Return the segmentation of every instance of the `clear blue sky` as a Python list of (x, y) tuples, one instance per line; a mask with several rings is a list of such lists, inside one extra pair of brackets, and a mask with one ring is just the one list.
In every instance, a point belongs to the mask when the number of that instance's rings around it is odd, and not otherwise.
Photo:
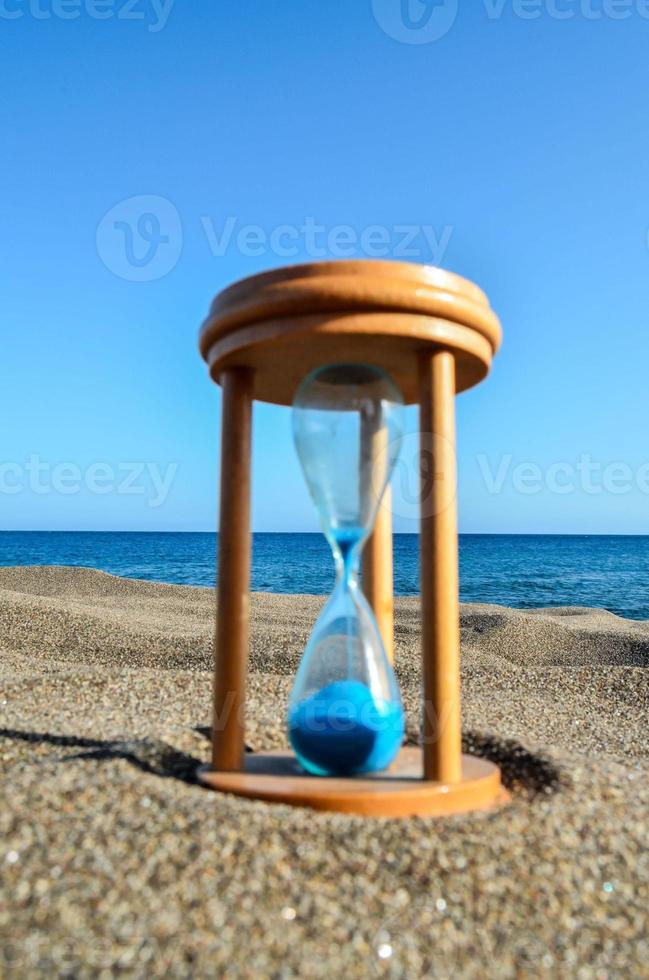
[[(35, 529), (214, 529), (220, 397), (196, 352), (196, 332), (213, 294), (234, 278), (310, 255), (302, 228), (308, 218), (330, 230), (350, 225), (361, 257), (365, 230), (379, 224), (395, 255), (404, 224), (420, 229), (415, 245), (421, 262), (434, 259), (423, 228), (445, 246), (441, 264), (482, 284), (503, 321), (506, 341), (488, 381), (458, 401), (461, 530), (469, 532), (649, 532), (648, 335), (649, 287), (649, 13), (640, 1), (562, 0), (523, 5), (497, 0), (460, 0), (454, 24), (452, 0), (429, 9), (417, 0), (402, 14), (400, 0), (226, 0), (216, 3), (91, 0), (4, 0), (0, 3), (1, 185), (0, 527)], [(254, 527), (258, 530), (311, 530), (318, 526), (295, 459), (287, 410), (261, 406), (255, 412)], [(297, 246), (290, 258), (237, 236), (245, 225), (297, 228)], [(411, 504), (400, 502), (397, 528), (416, 530)], [(150, 264), (146, 249), (160, 234), (168, 237)], [(156, 491), (150, 472), (171, 479), (169, 491)], [(229, 219), (230, 242), (220, 240)]]

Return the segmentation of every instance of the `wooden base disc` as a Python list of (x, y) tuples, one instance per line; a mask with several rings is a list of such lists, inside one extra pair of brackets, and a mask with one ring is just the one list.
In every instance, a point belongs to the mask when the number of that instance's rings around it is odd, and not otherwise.
[(463, 776), (461, 782), (449, 785), (422, 780), (422, 749), (407, 747), (402, 749), (389, 771), (371, 776), (348, 778), (319, 777), (306, 774), (291, 752), (258, 753), (247, 755), (244, 772), (218, 772), (203, 766), (199, 771), (199, 780), (206, 787), (244, 797), (320, 810), (379, 817), (397, 818), (447, 815), (488, 808), (509, 798), (502, 786), (498, 767), (489, 761), (467, 755), (463, 756)]

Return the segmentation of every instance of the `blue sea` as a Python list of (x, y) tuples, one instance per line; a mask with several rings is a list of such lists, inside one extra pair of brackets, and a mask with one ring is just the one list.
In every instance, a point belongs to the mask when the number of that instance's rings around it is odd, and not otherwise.
[[(649, 619), (649, 536), (460, 535), (460, 567), (462, 601), (495, 603), (524, 608), (571, 605), (602, 607), (627, 618)], [(15, 532), (0, 532), (0, 565), (71, 565), (97, 568), (116, 575), (170, 583), (210, 586), (214, 585), (217, 536), (209, 533), (53, 532)], [(258, 533), (253, 536), (252, 588), (259, 591), (323, 594), (330, 592), (333, 584), (333, 566), (330, 551), (322, 535)], [(418, 537), (411, 535), (395, 535), (395, 593), (401, 596), (418, 594)]]

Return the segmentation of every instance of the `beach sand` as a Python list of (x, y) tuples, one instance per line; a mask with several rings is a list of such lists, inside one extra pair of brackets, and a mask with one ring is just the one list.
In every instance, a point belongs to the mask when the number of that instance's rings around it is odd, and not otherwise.
[[(212, 793), (194, 784), (195, 765), (208, 759), (210, 718), (213, 593), (209, 590), (122, 580), (96, 571), (64, 568), (0, 568), (0, 976), (277, 977), (649, 977), (649, 721), (649, 625), (584, 608), (525, 611), (476, 604), (462, 607), (463, 719), (466, 746), (501, 763), (513, 801), (496, 811), (440, 820), (380, 821), (267, 805)], [(258, 594), (254, 594), (247, 744), (253, 749), (285, 746), (284, 708), (292, 677), (322, 599)], [(409, 741), (418, 740), (419, 606), (413, 598), (396, 602), (397, 671), (409, 716)]]

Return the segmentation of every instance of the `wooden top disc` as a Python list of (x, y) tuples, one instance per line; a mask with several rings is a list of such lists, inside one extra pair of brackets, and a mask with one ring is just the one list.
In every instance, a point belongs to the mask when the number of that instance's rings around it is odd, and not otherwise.
[(357, 260), (321, 262), (280, 268), (238, 281), (216, 295), (200, 333), (200, 349), (216, 382), (226, 367), (246, 367), (254, 369), (254, 397), (261, 401), (289, 405), (300, 382), (315, 367), (337, 363), (368, 363), (384, 368), (402, 389), (406, 403), (417, 402), (417, 358), (422, 352), (443, 348), (455, 352), (458, 392), (482, 381), (501, 342), (501, 326), (484, 293), (467, 279), (434, 267), (389, 261)]

